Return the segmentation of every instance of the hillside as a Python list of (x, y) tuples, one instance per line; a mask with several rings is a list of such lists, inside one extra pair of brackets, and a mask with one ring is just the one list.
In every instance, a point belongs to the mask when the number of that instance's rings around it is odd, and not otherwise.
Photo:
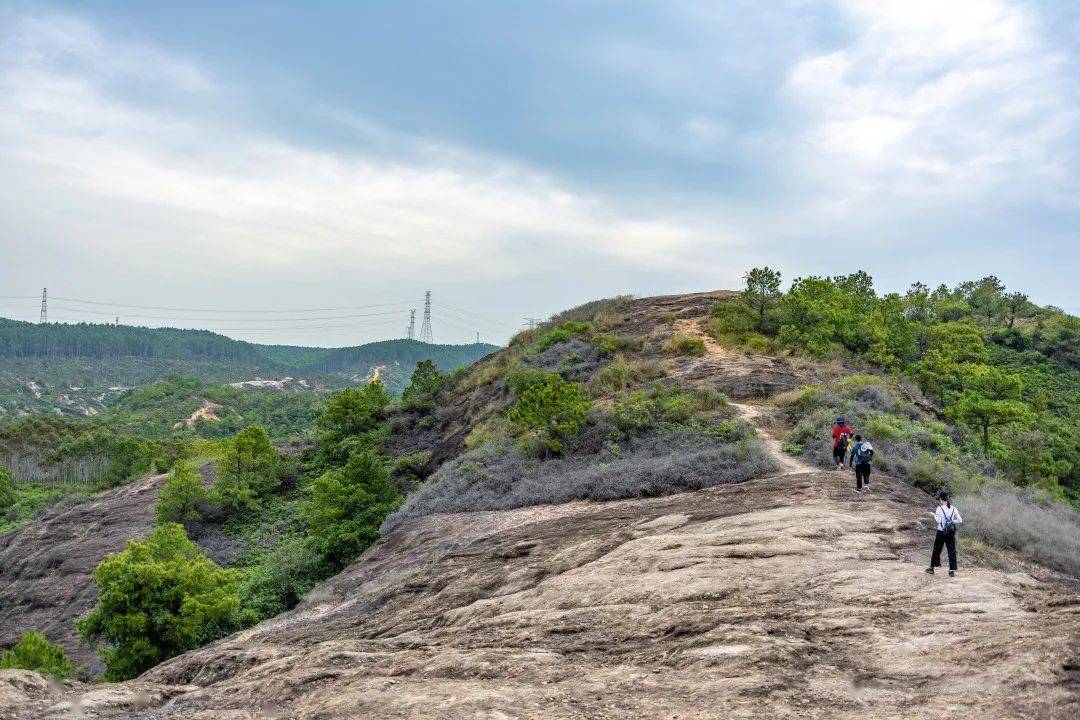
[(100, 324), (36, 324), (0, 319), (0, 418), (53, 413), (82, 417), (94, 416), (113, 404), (126, 389), (152, 384), (172, 376), (194, 378), (209, 384), (225, 384), (256, 380), (306, 379), (313, 388), (337, 388), (366, 380), (377, 370), (391, 392), (400, 392), (417, 361), (430, 358), (446, 371), (468, 364), (498, 348), (489, 344), (431, 345), (409, 340), (390, 340), (337, 349), (252, 344), (207, 331)]
[[(1006, 520), (1038, 527), (1050, 550), (1015, 531), (999, 543), (1001, 522), (955, 467), (990, 472), (959, 429), (941, 422), (938, 408), (908, 382), (850, 359), (739, 352), (710, 333), (717, 306), (734, 299), (734, 293), (702, 294), (607, 301), (568, 311), (444, 382), (432, 407), (395, 405), (371, 440), (390, 458), (408, 499), (382, 524), (382, 537), (363, 556), (307, 594), (299, 606), (119, 684), (52, 686), (32, 673), (0, 670), (0, 711), (17, 718), (64, 717), (76, 706), (93, 717), (242, 718), (268, 712), (283, 717), (806, 717), (1068, 717), (1080, 712), (1080, 525), (1073, 514), (1011, 498)], [(0, 552), (0, 571), (15, 602), (4, 620), (18, 632), (41, 622), (29, 593), (12, 588), (52, 581), (50, 522), (70, 525), (56, 542), (90, 532), (126, 500), (114, 490), (92, 511), (58, 510), (19, 532), (44, 546), (29, 564)], [(835, 472), (817, 450), (837, 407), (874, 433), (879, 469), (868, 492), (856, 494), (849, 471)], [(965, 518), (959, 578), (923, 574), (932, 535), (931, 498), (914, 486), (955, 481)], [(104, 553), (121, 549), (120, 534), (109, 534), (63, 570), (84, 579)], [(269, 504), (258, 537), (297, 533), (282, 497)], [(564, 407), (551, 417), (522, 410), (527, 398), (559, 398)], [(205, 521), (188, 530), (215, 558), (222, 556)], [(921, 457), (932, 450), (941, 474), (926, 482)], [(82, 658), (85, 652), (69, 633), (54, 637)], [(318, 451), (299, 457), (322, 473)], [(284, 556), (299, 546), (283, 544), (269, 554)]]
[(499, 513), (435, 516), (401, 526), (357, 564), (314, 593), (296, 611), (169, 662), (131, 683), (63, 690), (0, 675), (13, 717), (63, 717), (75, 696), (94, 717), (239, 718), (269, 708), (287, 717), (355, 718), (538, 717), (760, 717), (764, 707), (772, 717), (938, 718), (943, 713), (999, 718), (1067, 718), (1080, 708), (1078, 595), (1052, 580), (969, 562), (962, 583), (927, 577), (919, 569), (924, 560), (926, 500), (909, 487), (885, 479), (872, 495), (853, 499), (844, 479), (816, 470), (658, 499), (572, 504)]

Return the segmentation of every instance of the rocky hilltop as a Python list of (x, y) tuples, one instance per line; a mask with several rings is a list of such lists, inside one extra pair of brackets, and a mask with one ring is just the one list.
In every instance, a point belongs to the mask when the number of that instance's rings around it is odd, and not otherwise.
[(128, 539), (144, 537), (154, 525), (153, 507), (158, 489), (165, 476), (154, 476), (126, 486), (115, 488), (92, 498), (53, 509), (32, 523), (0, 536), (0, 646), (11, 647), (26, 630), (37, 629), (62, 646), (75, 662), (88, 662), (97, 658), (80, 640), (75, 628), (75, 620), (93, 608), (98, 596), (92, 580), (93, 569), (109, 554), (123, 550)]
[(12, 718), (71, 717), (76, 707), (94, 718), (300, 718), (759, 717), (766, 706), (770, 717), (936, 718), (944, 714), (976, 717), (1063, 718), (1080, 710), (1080, 599), (1076, 589), (1048, 575), (967, 565), (958, 579), (925, 576), (927, 498), (903, 483), (879, 478), (868, 495), (853, 496), (846, 475), (815, 470), (662, 498), (437, 516), (407, 522), (295, 610), (230, 638), (167, 662), (132, 683), (56, 689), (20, 674), (6, 675), (0, 696)]
[[(627, 302), (610, 324), (639, 340), (635, 356), (642, 366), (665, 355), (661, 348), (674, 335), (700, 339), (703, 351), (665, 356), (664, 375), (684, 387), (719, 390), (735, 400), (718, 411), (752, 424), (760, 439), (742, 442), (739, 463), (754, 463), (754, 473), (733, 473), (729, 460), (691, 442), (678, 448), (634, 440), (586, 474), (590, 449), (570, 447), (561, 465), (519, 465), (515, 482), (581, 482), (579, 497), (596, 497), (636, 472), (650, 484), (636, 496), (613, 500), (525, 502), (492, 471), (483, 480), (461, 472), (462, 458), (482, 458), (466, 439), (508, 405), (508, 391), (499, 364), (562, 368), (570, 378), (590, 383), (604, 362), (589, 345), (571, 337), (542, 352), (507, 359), (513, 347), (474, 366), (470, 382), (439, 411), (437, 428), (424, 437), (432, 450), (428, 479), (404, 510), (385, 524), (383, 538), (348, 569), (311, 592), (297, 609), (164, 663), (132, 681), (110, 685), (51, 684), (32, 672), (0, 671), (0, 716), (15, 718), (179, 718), (225, 720), (259, 718), (714, 718), (741, 717), (856, 718), (1062, 718), (1080, 715), (1080, 588), (1075, 581), (1002, 551), (964, 549), (959, 577), (923, 574), (932, 534), (929, 496), (896, 478), (876, 476), (869, 492), (854, 494), (849, 474), (826, 470), (781, 452), (785, 421), (777, 411), (776, 396), (833, 371), (794, 360), (732, 353), (702, 332), (709, 307), (724, 294), (703, 294)], [(462, 496), (463, 487), (477, 505), (512, 509), (446, 513)]]

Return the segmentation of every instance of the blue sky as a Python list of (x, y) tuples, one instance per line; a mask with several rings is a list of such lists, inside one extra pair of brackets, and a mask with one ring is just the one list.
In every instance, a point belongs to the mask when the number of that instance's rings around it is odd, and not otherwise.
[[(901, 290), (915, 280), (952, 283), (992, 273), (1038, 300), (1076, 310), (1080, 217), (1080, 5), (981, 1), (836, 2), (461, 2), (7, 3), (0, 11), (0, 277), (4, 295), (34, 295), (46, 284), (55, 296), (149, 306), (231, 309), (348, 307), (392, 302), (386, 314), (349, 322), (263, 323), (234, 312), (228, 322), (177, 319), (210, 316), (117, 308), (125, 322), (210, 326), (257, 341), (346, 344), (400, 334), (405, 314), (430, 287), (438, 301), (483, 316), (483, 324), (442, 307), (436, 313), (436, 340), (503, 339), (524, 317), (541, 316), (595, 297), (735, 288), (745, 268), (769, 263), (791, 277), (868, 270), (885, 290)], [(114, 309), (59, 302), (53, 317), (100, 319)], [(2, 301), (5, 316), (37, 317), (33, 302)]]

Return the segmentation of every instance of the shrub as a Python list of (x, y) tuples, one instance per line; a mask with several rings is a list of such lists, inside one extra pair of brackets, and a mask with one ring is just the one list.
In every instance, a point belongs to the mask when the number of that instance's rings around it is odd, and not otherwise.
[(159, 491), (155, 508), (157, 524), (180, 523), (199, 517), (199, 506), (208, 500), (208, 494), (204, 488), (202, 478), (191, 462), (180, 461), (175, 464), (171, 475), (165, 482)]
[(302, 506), (301, 514), (307, 526), (314, 547), (323, 562), (335, 571), (345, 566), (379, 538), (378, 528), (384, 517), (400, 504), (400, 498), (395, 489), (383, 461), (371, 450), (356, 452), (344, 467), (334, 469), (317, 478), (311, 487), (309, 498)]
[(317, 581), (328, 574), (321, 569), (320, 562), (310, 543), (301, 538), (289, 537), (276, 546), (259, 555), (257, 561), (241, 571), (238, 587), (238, 594), (241, 608), (240, 621), (243, 626), (250, 626), (264, 619), (275, 616), (294, 607)]
[(35, 671), (59, 680), (69, 677), (75, 670), (62, 647), (50, 643), (44, 634), (36, 631), (27, 631), (11, 649), (4, 651), (0, 657), (0, 669), (19, 669)]
[(565, 438), (578, 432), (591, 404), (583, 397), (579, 384), (567, 382), (556, 373), (541, 373), (541, 376), (519, 376), (514, 388), (519, 399), (506, 415), (512, 422), (536, 432), (547, 451), (556, 454), (561, 452)]
[(639, 363), (626, 360), (623, 356), (619, 355), (590, 379), (588, 387), (590, 393), (594, 398), (624, 390), (642, 380), (645, 376)]
[(377, 428), (391, 400), (380, 380), (374, 380), (361, 388), (346, 388), (332, 397), (317, 422), (320, 429), (319, 448), (326, 464), (343, 464), (357, 445), (366, 445), (369, 435)]
[(102, 484), (108, 487), (119, 485), (133, 478), (147, 474), (152, 470), (154, 457), (157, 453), (155, 443), (149, 443), (132, 436), (121, 436), (112, 442), (108, 447), (108, 463), (105, 474), (101, 480)]
[(622, 350), (627, 351), (637, 351), (641, 350), (643, 345), (642, 341), (638, 338), (606, 333), (594, 333), (592, 337), (592, 343), (595, 348), (601, 352), (607, 354), (611, 354)]
[(727, 407), (727, 397), (713, 388), (700, 388), (691, 393), (656, 382), (650, 388), (623, 393), (616, 398), (612, 406), (611, 413), (616, 427), (623, 433), (646, 430), (664, 424), (688, 423), (697, 415)]
[(0, 509), (6, 509), (14, 505), (18, 499), (18, 495), (14, 481), (11, 472), (5, 468), (0, 467)]
[(402, 395), (402, 403), (407, 407), (426, 410), (434, 407), (435, 397), (445, 384), (448, 376), (442, 373), (431, 359), (425, 359), (418, 363), (412, 374), (410, 384), (404, 391)]
[(106, 679), (122, 680), (134, 677), (167, 658), (198, 647), (223, 635), (230, 629), (230, 618), (239, 606), (233, 575), (204, 556), (197, 545), (188, 539), (181, 524), (170, 523), (156, 527), (145, 541), (129, 541), (126, 551), (110, 555), (98, 565), (93, 576), (98, 589), (98, 603), (94, 610), (76, 622), (79, 632), (87, 642), (103, 646), (102, 655), (106, 665)]
[(1062, 506), (1039, 502), (1002, 487), (985, 485), (979, 492), (957, 498), (955, 503), (966, 521), (961, 525), (964, 534), (993, 545), (1020, 551), (1044, 565), (1080, 578), (1080, 513)]
[(444, 464), (406, 500), (405, 506), (386, 519), (383, 530), (387, 532), (408, 518), (435, 513), (509, 509), (531, 505), (563, 503), (581, 499), (602, 500), (663, 495), (766, 476), (777, 471), (777, 465), (763, 444), (752, 437), (753, 431), (743, 423), (719, 423), (715, 435), (696, 427), (672, 427), (662, 432), (630, 435), (617, 444), (607, 442), (599, 453), (569, 453), (559, 458), (538, 460), (509, 442), (490, 444), (470, 451)]
[(704, 356), (706, 353), (706, 346), (704, 340), (698, 337), (683, 333), (677, 333), (674, 337), (668, 340), (663, 346), (663, 351), (670, 354), (696, 356)]
[(258, 506), (259, 499), (278, 489), (281, 485), (279, 452), (272, 444), (265, 430), (259, 426), (251, 426), (241, 431), (228, 445), (217, 467), (213, 487), (212, 497), (214, 501), (231, 510), (251, 510)]
[(532, 353), (539, 353), (547, 350), (556, 344), (588, 333), (592, 327), (592, 323), (568, 320), (541, 334), (532, 349)]

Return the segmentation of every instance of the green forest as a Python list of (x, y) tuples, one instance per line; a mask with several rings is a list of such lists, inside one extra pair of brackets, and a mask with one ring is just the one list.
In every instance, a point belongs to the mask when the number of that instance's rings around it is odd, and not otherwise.
[(1036, 488), (1080, 507), (1080, 319), (1054, 307), (1039, 307), (1021, 292), (1010, 291), (994, 276), (963, 282), (952, 288), (914, 283), (907, 292), (879, 294), (865, 271), (845, 276), (796, 278), (787, 291), (781, 290), (781, 274), (767, 267), (747, 271), (744, 289), (737, 300), (716, 305), (710, 329), (719, 341), (756, 353), (777, 354), (802, 353), (821, 360), (835, 359), (883, 371), (916, 384), (935, 405), (935, 413), (950, 425), (958, 443), (973, 461), (985, 463), (987, 472), (1006, 478), (1016, 486)]

